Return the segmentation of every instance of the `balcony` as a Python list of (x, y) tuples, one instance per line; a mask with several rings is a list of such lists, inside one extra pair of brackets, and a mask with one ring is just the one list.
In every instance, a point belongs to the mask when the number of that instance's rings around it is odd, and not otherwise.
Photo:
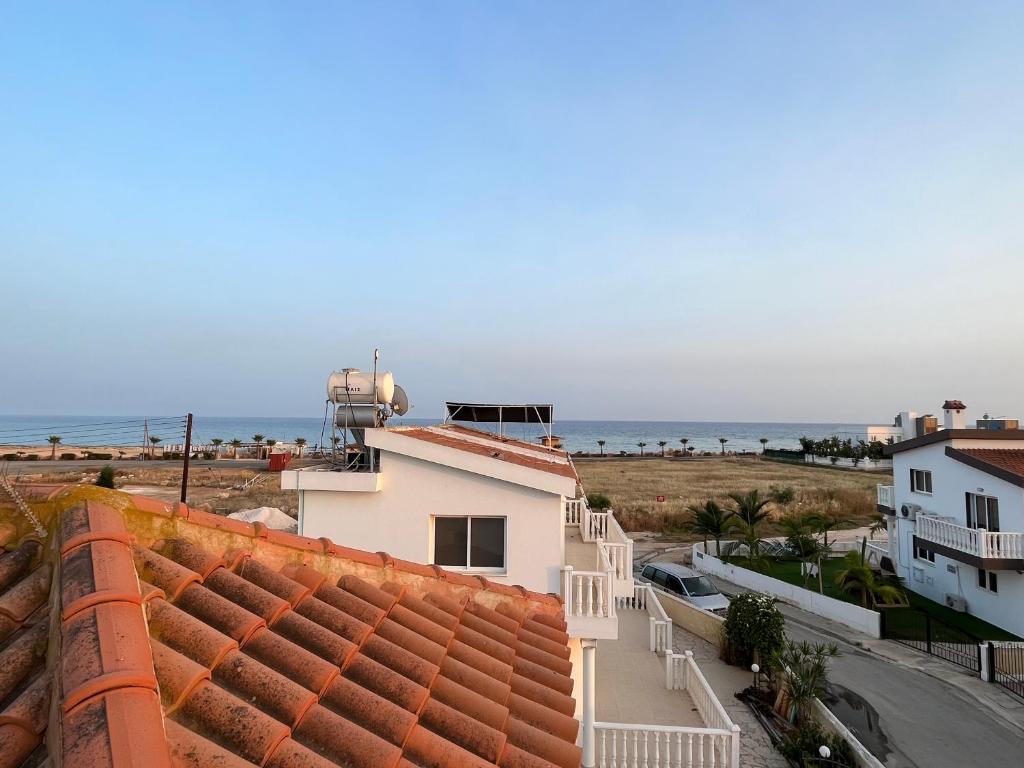
[(565, 508), (565, 547), (562, 594), (569, 634), (573, 636), (600, 639), (614, 639), (617, 635), (616, 598), (633, 597), (633, 542), (625, 535), (611, 511), (595, 511), (590, 509), (585, 498), (567, 500)]
[(877, 507), (879, 512), (886, 514), (895, 514), (895, 499), (894, 486), (890, 485), (877, 485)]
[(985, 530), (966, 527), (938, 517), (918, 515), (914, 538), (915, 546), (921, 546), (963, 563), (988, 570), (1024, 570), (1024, 532), (990, 532)]

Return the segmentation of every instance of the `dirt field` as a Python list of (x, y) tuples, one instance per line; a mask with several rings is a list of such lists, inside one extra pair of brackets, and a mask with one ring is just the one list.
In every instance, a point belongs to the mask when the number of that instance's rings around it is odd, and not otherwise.
[[(684, 531), (683, 522), (690, 516), (687, 507), (713, 498), (728, 507), (733, 504), (726, 494), (754, 489), (767, 493), (773, 488), (792, 488), (795, 500), (786, 505), (772, 505), (771, 516), (775, 519), (791, 511), (830, 511), (853, 524), (865, 525), (875, 513), (876, 485), (892, 483), (890, 474), (805, 466), (757, 459), (717, 458), (687, 460), (638, 460), (607, 458), (603, 459), (576, 459), (575, 464), (588, 494), (600, 493), (609, 497), (618, 519), (626, 530), (658, 532), (666, 540), (688, 541), (695, 539)], [(774, 526), (766, 526), (765, 534), (777, 532)], [(666, 498), (665, 503), (655, 500), (660, 495)]]
[[(236, 511), (264, 506), (277, 507), (293, 517), (297, 516), (298, 497), (297, 491), (280, 491), (280, 479), (278, 473), (260, 473), (252, 470), (226, 469), (208, 467), (194, 468), (189, 471), (188, 505), (225, 515)], [(180, 496), (181, 468), (155, 468), (143, 467), (137, 470), (116, 470), (115, 481), (117, 489), (149, 496), (167, 501), (177, 501)], [(47, 473), (24, 478), (27, 482), (50, 483), (93, 483), (98, 475), (98, 470), (77, 470), (73, 471)], [(262, 475), (262, 480), (243, 491), (236, 488), (257, 475)]]

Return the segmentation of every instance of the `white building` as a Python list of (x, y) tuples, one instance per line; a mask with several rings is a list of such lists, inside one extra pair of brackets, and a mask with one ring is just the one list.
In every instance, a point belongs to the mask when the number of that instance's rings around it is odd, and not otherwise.
[[(573, 689), (585, 768), (597, 765), (668, 765), (739, 768), (739, 734), (691, 656), (672, 652), (672, 623), (650, 586), (633, 583), (633, 543), (623, 532), (612, 512), (589, 508), (572, 461), (566, 452), (450, 423), (427, 427), (368, 427), (359, 434), (361, 459), (342, 466), (325, 465), (282, 472), (282, 488), (299, 491), (299, 534), (327, 538), (357, 549), (384, 552), (392, 557), (459, 574), (562, 596), (572, 664)], [(598, 642), (603, 653), (613, 653), (627, 641), (640, 666), (607, 665), (606, 693), (622, 701), (624, 686), (637, 689), (625, 699), (646, 705), (667, 696), (659, 717), (644, 724), (598, 721)], [(660, 752), (662, 763), (648, 760)]]
[(944, 403), (943, 428), (912, 437), (885, 449), (893, 458), (894, 486), (878, 486), (878, 508), (890, 516), (888, 550), (898, 575), (910, 589), (936, 601), (967, 612), (1017, 635), (1024, 635), (1024, 433), (1018, 430), (965, 429), (965, 408), (958, 400)]

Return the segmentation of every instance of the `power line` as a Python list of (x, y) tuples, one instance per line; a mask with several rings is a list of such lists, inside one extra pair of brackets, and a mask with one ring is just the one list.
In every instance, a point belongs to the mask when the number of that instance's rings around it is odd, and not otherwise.
[(134, 425), (141, 427), (147, 422), (157, 424), (163, 422), (180, 422), (184, 425), (186, 418), (183, 416), (174, 416), (170, 417), (163, 417), (126, 420), (80, 424), (72, 424), (60, 426), (24, 427), (4, 429), (0, 428), (0, 434), (29, 433), (34, 434), (50, 430), (61, 430), (68, 431), (99, 427), (118, 427)]

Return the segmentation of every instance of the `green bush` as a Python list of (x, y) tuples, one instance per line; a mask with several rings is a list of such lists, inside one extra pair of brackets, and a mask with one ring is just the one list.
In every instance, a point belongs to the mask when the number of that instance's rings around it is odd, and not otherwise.
[(205, 451), (201, 454), (204, 460), (212, 460), (216, 458), (215, 452), (211, 451)]
[(795, 730), (779, 747), (783, 755), (801, 765), (816, 765), (815, 761), (819, 759), (819, 749), (823, 744), (831, 750), (831, 764), (852, 768), (857, 765), (852, 749), (844, 740), (834, 734), (826, 733), (818, 723), (810, 721)]
[(97, 486), (111, 489), (115, 488), (114, 477), (115, 479), (115, 470), (110, 464), (102, 468), (95, 483)]
[(40, 458), (38, 454), (30, 454), (25, 457), (25, 459), (31, 461), (38, 461)]
[(61, 453), (59, 458), (66, 461), (73, 460), (77, 459), (77, 454), (69, 452)]
[(795, 490), (790, 486), (778, 486), (772, 485), (769, 490), (768, 496), (775, 504), (782, 505), (786, 505), (792, 502), (795, 498)]
[(599, 510), (607, 509), (611, 507), (611, 499), (605, 495), (598, 493), (587, 494), (587, 500), (589, 505), (592, 509)]
[(114, 456), (110, 453), (101, 453), (87, 452), (86, 459), (95, 460), (111, 460)]
[(777, 600), (769, 596), (752, 593), (743, 593), (732, 598), (723, 628), (725, 643), (722, 657), (730, 664), (747, 667), (755, 661), (755, 654), (759, 663), (764, 667), (783, 647), (785, 642), (784, 617), (776, 606)]
[(19, 458), (16, 453), (8, 453), (2, 455), (1, 459), (8, 461), (17, 461)]

